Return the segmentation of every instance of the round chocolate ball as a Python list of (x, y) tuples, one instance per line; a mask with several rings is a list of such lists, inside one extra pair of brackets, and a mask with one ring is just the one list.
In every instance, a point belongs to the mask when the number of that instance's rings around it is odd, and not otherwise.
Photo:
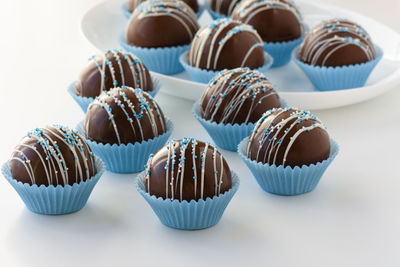
[(15, 148), (9, 163), (12, 177), (18, 181), (32, 185), (43, 185), (47, 186), (51, 185), (58, 186), (71, 185), (85, 181), (93, 176), (97, 173), (93, 154), (83, 138), (76, 132), (64, 126), (57, 125), (53, 125), (42, 128), (37, 128), (26, 135)]
[(281, 107), (280, 99), (277, 93), (274, 89), (270, 81), (260, 72), (246, 68), (239, 68), (231, 70), (225, 70), (221, 72), (211, 81), (204, 92), (200, 102), (200, 108), (201, 114), (204, 119), (214, 121), (218, 123), (229, 124), (255, 123), (267, 111), (273, 108)]
[(154, 89), (152, 80), (149, 72), (145, 65), (137, 57), (130, 53), (122, 52), (118, 50), (109, 50), (103, 55), (94, 56), (89, 59), (89, 63), (79, 75), (76, 85), (76, 94), (83, 97), (89, 97), (93, 98), (100, 95), (101, 93), (117, 86), (129, 86), (135, 88), (140, 88), (145, 91), (151, 91)]
[(227, 16), (231, 16), (232, 12), (236, 6), (241, 0), (211, 0), (210, 2), (210, 6), (213, 11), (219, 14), (225, 15)]
[(278, 42), (294, 40), (302, 36), (303, 32), (302, 18), (298, 9), (292, 1), (288, 0), (248, 0), (244, 1), (241, 1), (235, 8), (232, 13), (232, 19), (235, 19), (253, 26), (265, 42)]
[(300, 60), (305, 63), (317, 66), (334, 66), (332, 67), (365, 63), (376, 58), (376, 53), (375, 48), (368, 33), (359, 25), (353, 22), (343, 19), (332, 19), (323, 22), (314, 27), (306, 36), (300, 48), (299, 54)]
[(263, 115), (254, 128), (249, 138), (249, 142), (247, 145), (247, 156), (251, 159), (266, 164), (280, 166), (280, 165), (293, 167), (314, 164), (321, 162), (329, 157), (330, 153), (330, 138), (325, 128), (316, 116), (307, 111), (290, 108), (274, 108)]
[(232, 186), (232, 176), (228, 164), (220, 153), (216, 148), (206, 143), (190, 138), (185, 138), (182, 140), (171, 140), (155, 154), (150, 156), (146, 169), (145, 183), (146, 191), (151, 195), (165, 199), (177, 200), (182, 201), (184, 200), (189, 201), (210, 198), (217, 196), (229, 190)]
[(128, 87), (115, 88), (103, 93), (91, 103), (86, 114), (84, 122), (84, 130), (86, 136), (89, 140), (105, 144), (124, 144), (140, 142), (156, 137), (166, 132), (166, 120), (159, 106), (150, 95), (140, 89), (135, 89)]
[(263, 43), (260, 37), (254, 29), (249, 25), (226, 18), (213, 21), (210, 25), (202, 27), (196, 34), (190, 46), (187, 58), (189, 65), (202, 69), (213, 70), (233, 69), (239, 67), (248, 67), (253, 69), (261, 67), (264, 63), (264, 58)]
[(179, 0), (149, 0), (140, 4), (133, 12), (128, 24), (126, 36), (128, 45), (140, 47), (167, 47), (187, 45), (190, 43), (199, 27), (195, 13), (187, 4)]
[[(136, 7), (140, 5), (143, 2), (148, 0), (129, 0), (128, 3), (128, 11), (132, 13)], [(199, 6), (197, 0), (182, 0), (190, 7), (191, 7), (194, 12), (197, 13), (199, 9)]]

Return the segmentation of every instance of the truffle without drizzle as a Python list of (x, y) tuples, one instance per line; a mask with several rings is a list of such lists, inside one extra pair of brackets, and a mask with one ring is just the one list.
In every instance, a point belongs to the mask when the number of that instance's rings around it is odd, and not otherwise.
[(93, 141), (105, 144), (125, 144), (139, 142), (156, 137), (166, 132), (166, 120), (161, 110), (158, 105), (150, 95), (140, 89), (135, 89), (128, 87), (115, 88), (102, 94), (94, 100), (88, 108), (84, 122), (84, 129), (86, 137)]
[(246, 68), (239, 68), (231, 70), (225, 70), (219, 73), (209, 84), (204, 92), (200, 102), (200, 111), (204, 119), (226, 124), (254, 123), (267, 111), (273, 108), (277, 108), (281, 106), (279, 96), (267, 78), (260, 72)]
[(151, 195), (165, 199), (177, 200), (182, 201), (184, 200), (189, 201), (216, 197), (232, 188), (232, 176), (228, 164), (218, 150), (209, 144), (190, 138), (185, 138), (182, 140), (171, 140), (161, 149), (155, 154), (150, 156), (146, 169), (145, 182), (146, 191)]
[(71, 185), (85, 181), (93, 176), (97, 173), (93, 153), (82, 137), (72, 130), (67, 127), (58, 125), (54, 125), (43, 128), (37, 128), (27, 134), (15, 148), (9, 163), (12, 176), (15, 180), (32, 185), (43, 185), (47, 186), (51, 185), (58, 186)]
[(365, 63), (376, 58), (376, 53), (375, 48), (368, 33), (359, 25), (350, 21), (342, 19), (332, 19), (323, 22), (314, 27), (306, 36), (300, 48), (299, 54), (300, 60), (305, 63), (317, 66), (334, 66), (332, 67)]
[(126, 38), (129, 45), (140, 47), (167, 47), (187, 45), (190, 43), (199, 27), (195, 13), (189, 6), (182, 1), (169, 0), (165, 1), (157, 0), (148, 0), (139, 5), (134, 11), (128, 23)]
[(100, 95), (102, 91), (107, 91), (112, 88), (119, 86), (129, 86), (135, 88), (140, 88), (145, 91), (151, 91), (154, 89), (152, 80), (149, 72), (145, 65), (135, 56), (131, 53), (127, 53), (116, 50), (109, 50), (104, 55), (92, 56), (89, 60), (89, 64), (82, 71), (77, 79), (76, 88), (76, 94), (79, 96), (93, 98)]
[(316, 116), (307, 111), (290, 108), (274, 108), (264, 114), (255, 126), (249, 138), (249, 142), (247, 145), (247, 156), (251, 159), (265, 164), (280, 166), (280, 165), (293, 167), (314, 164), (321, 162), (329, 157), (330, 153), (330, 138), (325, 128)]
[(266, 42), (278, 42), (294, 40), (302, 36), (303, 32), (302, 17), (296, 5), (291, 0), (247, 0), (245, 1), (241, 1), (235, 8), (232, 13), (232, 19), (238, 20), (242, 22), (253, 26), (261, 37)]
[(264, 58), (263, 43), (260, 37), (251, 26), (226, 18), (213, 21), (210, 25), (202, 27), (196, 34), (190, 46), (188, 54), (188, 64), (201, 69), (214, 70), (232, 69), (239, 67), (248, 67), (254, 69), (261, 67), (264, 63)]

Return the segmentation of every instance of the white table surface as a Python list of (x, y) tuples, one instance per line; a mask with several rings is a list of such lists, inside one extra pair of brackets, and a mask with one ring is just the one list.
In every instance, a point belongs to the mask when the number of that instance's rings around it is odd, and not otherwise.
[[(136, 191), (133, 184), (135, 176), (105, 173), (92, 194), (85, 208), (74, 214), (62, 216), (43, 216), (34, 214), (27, 210), (19, 197), (5, 179), (0, 178), (0, 266), (216, 266), (400, 266), (400, 208), (400, 155), (400, 87), (395, 89), (371, 101), (343, 108), (315, 112), (327, 125), (330, 133), (341, 145), (340, 154), (327, 171), (318, 187), (311, 193), (293, 197), (274, 196), (263, 192), (236, 153), (222, 151), (231, 166), (241, 177), (241, 186), (218, 225), (206, 230), (189, 232), (170, 229), (162, 225), (147, 204)], [(56, 122), (72, 126), (82, 119), (83, 114), (78, 106), (66, 92), (67, 85), (73, 80), (95, 50), (83, 37), (79, 30), (80, 19), (86, 9), (100, 1), (82, 0), (56, 1), (52, 0), (20, 1), (3, 0), (0, 4), (1, 51), (0, 78), (0, 112), (1, 116), (0, 163), (6, 161), (20, 138), (30, 129)], [(203, 140), (211, 141), (206, 132), (191, 115), (191, 102), (160, 94), (156, 98), (164, 111), (175, 123), (174, 137), (191, 136)], [(399, 0), (366, 1), (320, 0), (369, 15), (400, 31)]]

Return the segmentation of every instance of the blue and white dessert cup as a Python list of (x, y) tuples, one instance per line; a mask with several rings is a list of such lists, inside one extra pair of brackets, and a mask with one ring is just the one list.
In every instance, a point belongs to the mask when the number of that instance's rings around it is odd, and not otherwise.
[(136, 173), (144, 170), (149, 155), (158, 151), (167, 141), (172, 133), (174, 126), (172, 121), (166, 118), (166, 132), (154, 138), (140, 142), (119, 145), (117, 144), (104, 144), (89, 140), (85, 135), (83, 121), (80, 122), (76, 127), (79, 133), (86, 138), (86, 142), (90, 147), (95, 155), (101, 158), (104, 162), (108, 171), (119, 173)]
[(330, 91), (347, 89), (363, 87), (371, 73), (383, 56), (383, 51), (379, 46), (375, 46), (376, 54), (375, 58), (372, 60), (364, 63), (352, 65), (332, 67), (310, 65), (301, 61), (299, 57), (300, 46), (293, 51), (293, 57), (295, 62), (308, 78), (316, 89), (322, 91)]
[(121, 6), (121, 10), (125, 18), (128, 19), (130, 18), (132, 14), (129, 10), (128, 6), (129, 4), (128, 2), (124, 2)]
[(288, 64), (291, 60), (293, 50), (302, 42), (303, 38), (304, 37), (301, 37), (294, 40), (289, 41), (275, 42), (264, 42), (264, 51), (271, 55), (273, 59), (273, 63), (271, 67), (271, 68), (280, 67)]
[(185, 200), (181, 201), (177, 200), (165, 199), (149, 194), (146, 190), (144, 182), (145, 172), (139, 174), (136, 180), (136, 187), (138, 191), (148, 203), (162, 223), (163, 224), (169, 227), (182, 230), (198, 230), (211, 227), (217, 224), (220, 220), (227, 206), (238, 189), (240, 183), (237, 174), (232, 171), (232, 188), (220, 195), (205, 200), (201, 199), (197, 201), (193, 200), (189, 202)]
[(314, 190), (318, 184), (325, 171), (339, 152), (339, 145), (332, 139), (330, 140), (331, 150), (328, 159), (314, 164), (293, 167), (280, 165), (280, 166), (265, 164), (252, 160), (247, 156), (247, 152), (246, 150), (249, 138), (244, 138), (238, 146), (238, 152), (243, 161), (244, 161), (252, 173), (258, 183), (263, 190), (269, 193), (288, 196), (303, 194)]
[(254, 123), (240, 124), (235, 123), (233, 125), (229, 123), (228, 124), (218, 123), (202, 118), (200, 110), (200, 105), (198, 101), (194, 103), (192, 109), (192, 113), (195, 118), (199, 121), (206, 130), (217, 146), (223, 149), (231, 151), (236, 151), (238, 143), (250, 134), (255, 125)]
[(92, 191), (105, 170), (105, 166), (99, 157), (95, 157), (95, 164), (97, 171), (95, 175), (88, 179), (72, 185), (56, 185), (58, 186), (51, 185), (47, 186), (43, 185), (39, 186), (35, 184), (32, 185), (18, 181), (12, 177), (9, 161), (3, 164), (1, 171), (3, 175), (17, 192), (29, 210), (35, 213), (47, 215), (60, 215), (67, 214), (79, 211), (85, 206)]

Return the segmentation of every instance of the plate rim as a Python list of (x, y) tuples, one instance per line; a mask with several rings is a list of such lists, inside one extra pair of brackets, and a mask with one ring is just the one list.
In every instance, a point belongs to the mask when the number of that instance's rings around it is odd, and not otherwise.
[[(370, 90), (370, 96), (353, 102), (353, 104), (359, 103), (376, 97), (392, 89), (398, 85), (400, 85), (400, 67), (392, 73), (375, 84), (361, 87), (340, 90), (324, 91), (301, 91), (297, 92), (285, 91), (279, 91), (279, 94), (283, 97), (308, 97), (324, 95), (328, 97), (331, 95), (339, 96), (341, 95), (352, 96), (360, 94), (363, 90)], [(360, 17), (364, 20), (368, 20), (389, 31), (400, 40), (400, 34), (391, 27), (375, 19), (357, 12), (331, 4), (319, 3), (316, 1), (311, 1), (297, 0), (298, 3), (304, 3), (318, 6), (318, 7), (333, 10), (339, 13), (344, 12), (352, 16)], [(89, 15), (94, 10), (110, 3), (116, 5), (116, 1), (119, 5), (124, 4), (125, 0), (118, 1), (112, 0), (104, 0), (94, 5), (85, 12), (82, 17), (80, 23), (80, 30), (85, 39), (98, 50), (101, 51), (91, 40), (86, 33), (85, 25)], [(188, 86), (199, 87), (204, 87), (208, 84), (193, 81), (188, 79), (184, 79), (155, 72), (150, 71), (152, 75), (162, 80), (166, 79), (170, 81), (170, 82), (183, 83)], [(333, 108), (331, 107), (326, 107), (325, 109)], [(385, 53), (382, 57), (385, 58)]]

